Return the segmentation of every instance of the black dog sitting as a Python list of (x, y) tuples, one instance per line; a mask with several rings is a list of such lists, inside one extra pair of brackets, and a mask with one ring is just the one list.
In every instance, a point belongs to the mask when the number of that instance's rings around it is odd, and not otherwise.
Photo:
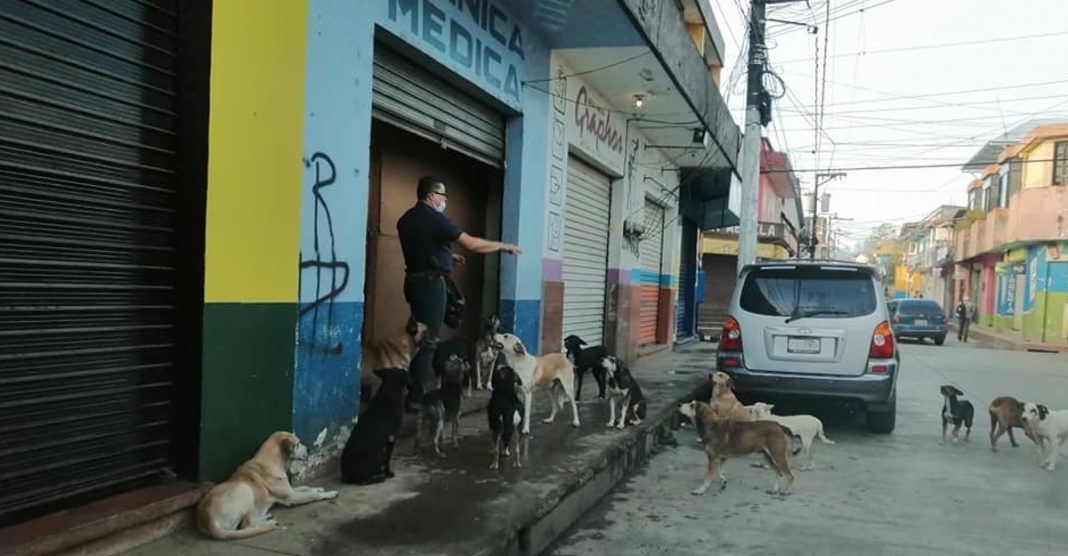
[[(607, 383), (610, 395), (610, 416), (607, 427), (615, 426), (619, 429), (623, 429), (626, 424), (639, 424), (644, 420), (646, 413), (646, 400), (638, 384), (631, 374), (627, 365), (613, 356), (606, 356), (600, 365), (607, 371)], [(615, 416), (615, 407), (617, 398), (621, 405), (618, 421)]]
[(514, 441), (514, 456), (513, 467), (520, 468), (522, 464), (517, 430), (521, 430), (523, 411), (523, 406), (518, 395), (522, 383), (515, 371), (507, 365), (496, 367), (492, 375), (492, 392), (487, 409), (488, 422), (491, 433), (491, 458), (490, 469), (499, 469), (502, 447), (507, 451), (510, 443)]
[(401, 426), (404, 412), (404, 391), (408, 383), (409, 377), (407, 370), (396, 368), (377, 369), (373, 372), (382, 382), (366, 410), (360, 417), (343, 450), (340, 461), (342, 480), (347, 483), (364, 485), (378, 483), (395, 476), (389, 468), (396, 436)]
[(570, 335), (564, 339), (566, 352), (574, 367), (577, 380), (575, 398), (576, 402), (580, 400), (583, 380), (584, 375), (588, 372), (592, 372), (598, 384), (599, 390), (599, 399), (605, 399), (606, 391), (606, 371), (601, 363), (604, 357), (608, 355), (606, 348), (602, 345), (583, 347), (589, 345), (583, 339), (575, 335)]
[(952, 434), (954, 443), (958, 443), (958, 433), (962, 425), (967, 428), (963, 440), (967, 441), (972, 427), (974, 412), (973, 406), (969, 401), (959, 398), (965, 394), (953, 385), (944, 385), (939, 388), (944, 400), (942, 412), (942, 438), (940, 443), (944, 445), (946, 438), (946, 430), (949, 423), (954, 423)]

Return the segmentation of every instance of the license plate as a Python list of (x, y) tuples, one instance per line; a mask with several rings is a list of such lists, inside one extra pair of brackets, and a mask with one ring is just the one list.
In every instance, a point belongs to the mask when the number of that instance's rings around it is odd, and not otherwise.
[(916, 319), (913, 324), (920, 326), (924, 326), (928, 324), (928, 320), (924, 319)]
[(787, 349), (789, 353), (815, 354), (820, 352), (820, 340), (815, 338), (804, 338), (793, 337), (788, 338)]

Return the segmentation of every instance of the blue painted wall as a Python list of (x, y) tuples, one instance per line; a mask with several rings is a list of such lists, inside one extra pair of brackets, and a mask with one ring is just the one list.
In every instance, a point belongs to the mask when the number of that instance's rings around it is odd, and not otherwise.
[(301, 186), (301, 231), (299, 312), (293, 412), (295, 433), (311, 445), (324, 429), (331, 436), (354, 417), (358, 408), (360, 347), (364, 300), (363, 296), (369, 178), (368, 174), (371, 112), (371, 28), (358, 3), (345, 0), (310, 0), (309, 9), (302, 164), (304, 168)]

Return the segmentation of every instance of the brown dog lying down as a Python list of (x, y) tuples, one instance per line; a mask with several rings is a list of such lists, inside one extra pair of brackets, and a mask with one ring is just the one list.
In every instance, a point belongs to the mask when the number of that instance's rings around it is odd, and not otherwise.
[(240, 466), (229, 479), (211, 488), (200, 500), (197, 507), (197, 525), (201, 532), (213, 538), (222, 540), (247, 538), (272, 531), (280, 527), (268, 512), (275, 503), (288, 507), (336, 498), (339, 492), (315, 487), (291, 487), (287, 474), (287, 468), (290, 462), (306, 458), (307, 450), (295, 435), (289, 432), (275, 432), (263, 443), (254, 457)]
[(1032, 442), (1037, 442), (1035, 438), (1024, 424), (1022, 417), (1024, 404), (1013, 397), (1002, 396), (994, 398), (988, 409), (990, 415), (991, 425), (990, 439), (992, 452), (997, 452), (997, 442), (1000, 437), (1007, 432), (1012, 446), (1018, 447), (1011, 428), (1021, 428)]
[(728, 458), (760, 452), (777, 474), (775, 485), (768, 493), (788, 495), (794, 479), (789, 467), (787, 452), (791, 442), (790, 433), (785, 427), (770, 421), (754, 421), (740, 422), (732, 421), (722, 408), (699, 401), (693, 401), (679, 406), (679, 412), (693, 420), (707, 456), (708, 465), (705, 477), (701, 485), (690, 493), (694, 495), (703, 495), (710, 486), (714, 477), (718, 475), (721, 491), (727, 484), (722, 470)]

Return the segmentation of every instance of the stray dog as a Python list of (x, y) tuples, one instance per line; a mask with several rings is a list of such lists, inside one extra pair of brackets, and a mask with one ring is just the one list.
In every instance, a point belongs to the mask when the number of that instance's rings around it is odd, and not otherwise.
[(749, 411), (738, 399), (733, 392), (734, 384), (733, 380), (726, 372), (718, 371), (708, 375), (713, 385), (713, 391), (710, 403), (718, 407), (726, 417), (733, 421), (739, 421), (744, 422), (753, 420)]
[(991, 427), (990, 436), (991, 448), (993, 452), (997, 452), (997, 441), (1007, 431), (1012, 447), (1018, 447), (1011, 428), (1022, 428), (1029, 439), (1037, 443), (1036, 439), (1025, 425), (1023, 419), (1024, 404), (1013, 397), (1003, 396), (994, 398), (988, 409), (990, 416)]
[(398, 368), (388, 368), (373, 371), (381, 381), (381, 385), (367, 409), (359, 419), (344, 447), (340, 461), (342, 480), (347, 483), (364, 485), (378, 483), (395, 476), (390, 467), (396, 436), (402, 424), (404, 412), (404, 391), (408, 383), (409, 377), (407, 370)]
[(598, 384), (599, 392), (599, 399), (605, 399), (607, 370), (602, 363), (607, 354), (606, 348), (601, 345), (582, 348), (588, 345), (583, 339), (575, 335), (569, 335), (564, 341), (566, 353), (574, 366), (577, 379), (575, 399), (580, 400), (583, 380), (586, 373), (591, 371)]
[[(480, 390), (492, 388), (492, 375), (499, 350), (495, 347), (494, 336), (502, 331), (502, 322), (498, 315), (492, 314), (484, 324), (483, 331), (476, 343), (475, 362), (475, 375), (474, 386)], [(472, 394), (469, 383), (468, 396)]]
[(974, 407), (969, 401), (959, 398), (964, 395), (962, 391), (951, 385), (944, 385), (939, 388), (944, 400), (942, 411), (942, 438), (939, 444), (944, 444), (946, 439), (946, 430), (949, 423), (953, 423), (952, 439), (953, 443), (958, 443), (958, 432), (963, 424), (966, 428), (964, 440), (968, 440), (972, 426), (974, 414)]
[[(457, 335), (448, 340), (440, 341), (435, 348), (432, 360), (432, 367), (437, 378), (441, 377), (449, 361), (454, 358), (458, 358), (465, 363), (467, 371), (473, 368), (476, 359), (475, 350), (475, 343), (460, 335)], [(461, 385), (464, 378), (468, 378), (472, 385), (476, 377), (465, 374), (461, 379)]]
[[(613, 356), (606, 356), (599, 365), (607, 371), (607, 384), (609, 389), (610, 415), (607, 427), (615, 427), (622, 430), (626, 423), (635, 424), (640, 424), (646, 415), (646, 400), (640, 388), (626, 365)], [(615, 409), (617, 399), (620, 400), (621, 407), (617, 425)]]
[(491, 456), (490, 469), (499, 470), (502, 448), (507, 456), (509, 445), (514, 442), (514, 453), (513, 468), (522, 467), (518, 430), (523, 423), (522, 404), (518, 396), (522, 388), (522, 383), (515, 371), (510, 366), (499, 366), (492, 372), (492, 393), (487, 409), (488, 422), (491, 433)]
[[(1045, 405), (1028, 402), (1025, 404), (1022, 418), (1025, 423), (1025, 429), (1029, 429), (1037, 440), (1039, 459), (1039, 465), (1050, 471), (1054, 471), (1059, 446), (1063, 446), (1068, 436), (1068, 410), (1056, 410), (1052, 411)], [(1045, 448), (1046, 453), (1042, 454)]]
[(405, 328), (374, 344), (362, 346), (361, 377), (362, 396), (365, 401), (373, 397), (379, 386), (380, 382), (378, 378), (377, 369), (400, 369), (407, 370), (411, 361), (418, 349), (425, 346), (427, 326), (414, 320), (410, 317)]
[[(532, 399), (533, 393), (538, 390), (547, 390), (552, 404), (550, 416), (542, 421), (548, 424), (555, 420), (556, 415), (563, 403), (570, 402), (573, 414), (572, 427), (580, 427), (579, 414), (573, 393), (575, 379), (573, 363), (562, 353), (552, 353), (538, 357), (528, 353), (520, 339), (513, 334), (497, 334), (494, 338), (507, 362), (507, 366), (513, 368), (522, 384), (524, 412), (522, 427), (523, 434), (529, 434)], [(562, 403), (558, 396), (561, 392), (564, 399)]]
[(736, 421), (722, 408), (700, 401), (694, 401), (680, 405), (679, 412), (694, 421), (707, 456), (707, 470), (702, 484), (690, 493), (694, 495), (703, 495), (711, 485), (714, 478), (718, 475), (721, 490), (726, 487), (726, 479), (723, 472), (727, 459), (759, 452), (776, 472), (776, 483), (767, 493), (788, 495), (794, 479), (790, 469), (787, 455), (791, 432), (783, 426), (771, 421)]
[(261, 446), (253, 458), (242, 464), (226, 481), (214, 486), (202, 497), (197, 506), (197, 525), (200, 531), (206, 535), (218, 540), (243, 539), (272, 531), (280, 527), (269, 512), (275, 503), (288, 507), (337, 498), (338, 491), (326, 491), (322, 488), (302, 486), (292, 487), (288, 479), (287, 470), (291, 464), (307, 458), (307, 449), (294, 434), (287, 432), (274, 432)]
[(430, 431), (435, 453), (440, 456), (444, 456), (439, 447), (444, 434), (445, 423), (451, 424), (451, 441), (454, 448), (458, 448), (459, 419), (464, 377), (470, 367), (466, 361), (454, 354), (445, 363), (440, 376), (440, 387), (430, 392), (424, 400), (420, 412), (414, 444), (413, 453), (418, 454), (422, 439), (425, 438), (426, 431)]
[(813, 468), (813, 458), (811, 447), (815, 438), (819, 438), (824, 443), (832, 445), (836, 444), (825, 436), (822, 421), (813, 415), (802, 415), (780, 416), (772, 414), (773, 404), (758, 402), (748, 408), (754, 420), (759, 421), (773, 421), (789, 429), (792, 435), (800, 438), (802, 445), (802, 451), (806, 461), (805, 465), (798, 469), (803, 470), (809, 470)]

